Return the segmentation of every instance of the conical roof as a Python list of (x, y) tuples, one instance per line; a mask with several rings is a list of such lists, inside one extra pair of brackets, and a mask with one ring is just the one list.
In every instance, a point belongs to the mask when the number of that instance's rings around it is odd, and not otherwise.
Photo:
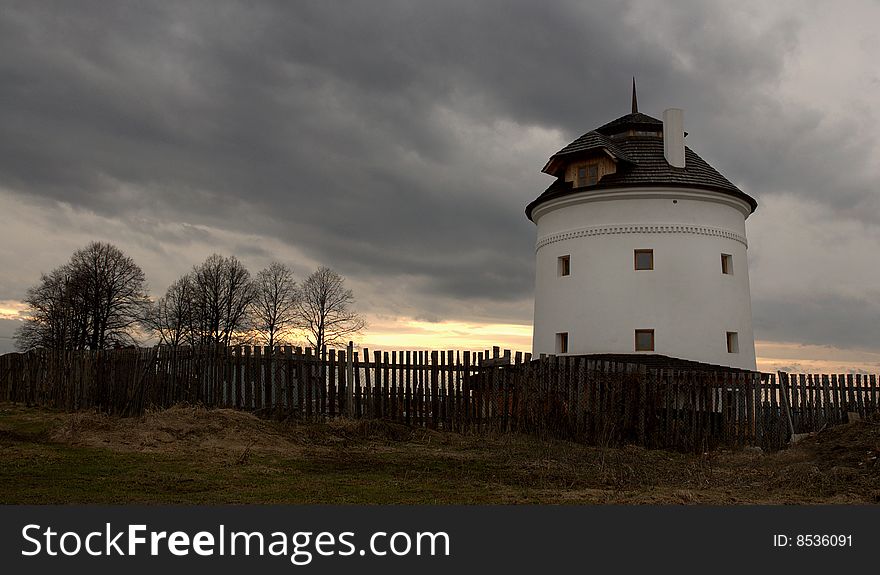
[[(685, 168), (674, 168), (666, 161), (662, 135), (663, 121), (636, 111), (616, 119), (588, 132), (576, 139), (552, 156), (542, 171), (557, 177), (556, 181), (535, 200), (526, 207), (526, 215), (532, 220), (532, 211), (543, 202), (565, 195), (615, 188), (656, 186), (694, 188), (714, 191), (733, 196), (746, 201), (754, 212), (758, 202), (734, 185), (692, 150), (685, 147)], [(563, 178), (564, 166), (578, 155), (585, 155), (597, 150), (604, 151), (614, 159), (617, 165), (616, 173), (604, 175), (594, 186), (575, 188)]]
[(662, 132), (662, 121), (645, 114), (638, 112), (634, 112), (616, 119), (596, 129), (597, 132), (608, 135), (619, 133), (622, 131), (632, 129), (641, 129), (658, 130)]

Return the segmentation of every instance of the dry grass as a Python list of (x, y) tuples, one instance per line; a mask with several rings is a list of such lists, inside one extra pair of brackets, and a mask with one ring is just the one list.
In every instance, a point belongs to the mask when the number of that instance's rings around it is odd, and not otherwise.
[(324, 424), (279, 423), (242, 412), (179, 407), (124, 420), (91, 413), (69, 414), (0, 404), (0, 501), (7, 503), (125, 503), (636, 503), (641, 504), (880, 503), (880, 422), (859, 422), (827, 430), (785, 451), (769, 455), (752, 450), (722, 451), (693, 455), (634, 447), (604, 448), (511, 435), (467, 435), (437, 432), (376, 420), (339, 420)]

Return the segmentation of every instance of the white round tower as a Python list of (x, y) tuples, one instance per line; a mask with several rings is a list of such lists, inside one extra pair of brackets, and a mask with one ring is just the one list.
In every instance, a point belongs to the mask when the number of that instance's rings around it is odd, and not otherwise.
[(633, 91), (633, 112), (587, 133), (552, 156), (542, 171), (557, 178), (553, 184), (525, 209), (528, 217), (537, 225), (536, 272), (533, 354), (651, 354), (751, 370), (756, 368), (750, 298), (745, 221), (758, 204), (685, 146), (681, 109), (666, 110), (663, 122), (638, 112)]

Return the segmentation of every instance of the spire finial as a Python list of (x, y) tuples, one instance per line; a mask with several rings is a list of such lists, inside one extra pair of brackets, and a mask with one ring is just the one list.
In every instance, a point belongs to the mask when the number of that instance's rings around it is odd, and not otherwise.
[(638, 108), (636, 90), (636, 83), (635, 78), (633, 75), (632, 88), (632, 113), (634, 114), (638, 113)]

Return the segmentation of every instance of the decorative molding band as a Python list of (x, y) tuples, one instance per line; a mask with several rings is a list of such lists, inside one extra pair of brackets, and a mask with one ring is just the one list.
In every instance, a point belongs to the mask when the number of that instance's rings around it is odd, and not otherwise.
[(539, 239), (536, 245), (536, 252), (544, 246), (557, 242), (576, 238), (602, 235), (619, 234), (656, 233), (694, 234), (720, 237), (737, 241), (748, 247), (747, 241), (745, 237), (725, 229), (686, 224), (622, 224), (575, 229), (550, 235)]
[(636, 187), (602, 189), (596, 190), (588, 188), (581, 192), (564, 194), (558, 197), (542, 202), (535, 206), (531, 215), (531, 219), (536, 222), (547, 213), (570, 206), (585, 204), (594, 202), (647, 199), (681, 199), (717, 203), (737, 209), (742, 214), (744, 218), (748, 218), (752, 211), (749, 203), (743, 199), (713, 190), (690, 188), (682, 188), (671, 186), (640, 186)]

